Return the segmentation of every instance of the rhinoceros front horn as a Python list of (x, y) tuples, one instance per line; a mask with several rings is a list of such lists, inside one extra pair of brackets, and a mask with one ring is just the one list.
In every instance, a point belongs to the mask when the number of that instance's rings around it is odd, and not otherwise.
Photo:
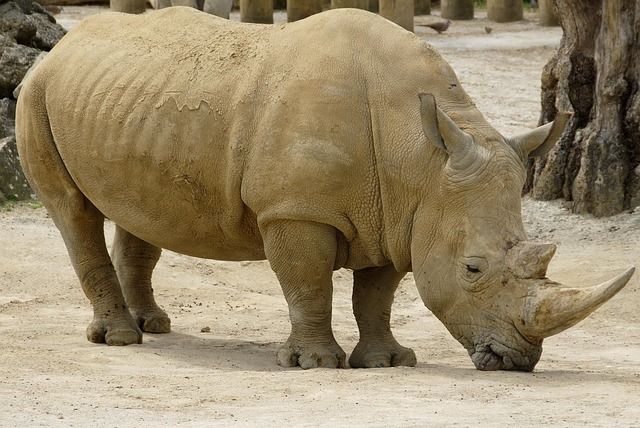
[(540, 339), (554, 335), (574, 325), (585, 318), (624, 287), (634, 273), (635, 268), (631, 267), (623, 273), (608, 281), (596, 286), (587, 288), (570, 288), (557, 283), (550, 283), (537, 286), (531, 290), (525, 300), (522, 317), (522, 324), (519, 328), (520, 332), (531, 338)]

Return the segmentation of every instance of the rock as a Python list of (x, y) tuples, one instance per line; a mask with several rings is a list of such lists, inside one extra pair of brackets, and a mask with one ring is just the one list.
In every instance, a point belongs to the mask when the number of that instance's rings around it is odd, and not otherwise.
[(21, 81), (40, 53), (40, 50), (17, 44), (3, 48), (0, 58), (0, 97), (11, 97), (14, 90)]
[(41, 51), (31, 66), (27, 71), (21, 82), (19, 84), (13, 91), (12, 94), (13, 94), (13, 98), (17, 100), (25, 79), (29, 74), (42, 60), (46, 55), (49, 52)]
[[(57, 24), (53, 15), (39, 4), (29, 0), (0, 0), (0, 202), (8, 200), (27, 199), (32, 197), (32, 192), (21, 169), (15, 139), (15, 113), (16, 103), (14, 99), (18, 97), (21, 81), (31, 68), (35, 64), (64, 36), (65, 30)], [(86, 0), (80, 0), (86, 4)]]
[(51, 22), (51, 15), (39, 13), (33, 13), (30, 18), (35, 22), (37, 30), (35, 37), (33, 39), (33, 46), (41, 50), (50, 51), (55, 45), (65, 34), (64, 29), (59, 25), (55, 23), (55, 19)]
[(57, 11), (58, 14), (61, 10), (62, 9), (56, 6), (50, 6), (46, 8), (40, 5), (39, 3), (33, 2), (32, 5), (33, 12), (36, 13), (46, 15), (48, 19), (51, 23), (56, 23), (55, 17), (53, 15), (51, 11), (52, 10)]
[(0, 139), (0, 193), (4, 195), (4, 198), (11, 200), (23, 200), (33, 198), (33, 192), (28, 183), (22, 171), (19, 161), (19, 157), (16, 145), (15, 136), (11, 136)]
[(0, 99), (0, 138), (4, 138), (8, 136), (14, 135), (15, 116), (15, 112), (16, 102), (12, 99), (8, 98)]
[(0, 32), (9, 37), (14, 39), (18, 43), (28, 45), (36, 34), (37, 30), (36, 26), (33, 20), (20, 8), (16, 2), (12, 1), (0, 5)]

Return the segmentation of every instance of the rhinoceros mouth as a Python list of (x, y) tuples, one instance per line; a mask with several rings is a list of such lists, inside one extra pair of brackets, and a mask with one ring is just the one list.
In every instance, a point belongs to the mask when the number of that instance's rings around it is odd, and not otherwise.
[(502, 341), (492, 340), (487, 343), (476, 344), (473, 349), (469, 350), (470, 357), (476, 368), (483, 371), (507, 370), (532, 372), (539, 359), (542, 351), (541, 346), (532, 346), (524, 352), (505, 345)]

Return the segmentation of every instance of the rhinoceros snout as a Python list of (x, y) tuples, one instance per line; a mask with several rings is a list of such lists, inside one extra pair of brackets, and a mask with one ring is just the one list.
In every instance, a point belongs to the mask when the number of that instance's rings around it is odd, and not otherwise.
[(499, 343), (490, 343), (492, 344), (477, 345), (474, 350), (469, 352), (472, 361), (477, 369), (483, 371), (508, 370), (517, 371), (532, 372), (540, 358), (542, 349), (541, 346), (536, 346), (524, 353), (517, 351)]

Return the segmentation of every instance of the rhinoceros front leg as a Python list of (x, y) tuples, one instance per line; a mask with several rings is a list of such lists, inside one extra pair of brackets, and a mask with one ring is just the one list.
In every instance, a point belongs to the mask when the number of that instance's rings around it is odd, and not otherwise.
[(415, 366), (416, 362), (415, 353), (411, 349), (401, 346), (394, 337), (390, 328), (390, 317), (394, 294), (400, 281), (406, 274), (397, 272), (392, 265), (354, 271), (353, 309), (360, 333), (360, 339), (349, 359), (350, 366), (355, 368), (372, 367), (407, 366)]
[(261, 227), (264, 240), (265, 252), (273, 270), (277, 276), (288, 304), (291, 323), (291, 334), (286, 342), (277, 353), (277, 364), (286, 367), (299, 366), (303, 368), (326, 367), (331, 368), (344, 367), (346, 355), (335, 340), (331, 326), (332, 302), (332, 273), (335, 262), (337, 245), (335, 229), (327, 225), (317, 223), (296, 221), (277, 221)]
[(160, 308), (155, 301), (151, 281), (153, 270), (160, 257), (161, 249), (139, 239), (117, 225), (111, 258), (114, 264), (123, 294), (131, 312), (139, 327), (144, 331), (152, 333), (166, 333), (170, 331), (170, 320), (165, 311)]

